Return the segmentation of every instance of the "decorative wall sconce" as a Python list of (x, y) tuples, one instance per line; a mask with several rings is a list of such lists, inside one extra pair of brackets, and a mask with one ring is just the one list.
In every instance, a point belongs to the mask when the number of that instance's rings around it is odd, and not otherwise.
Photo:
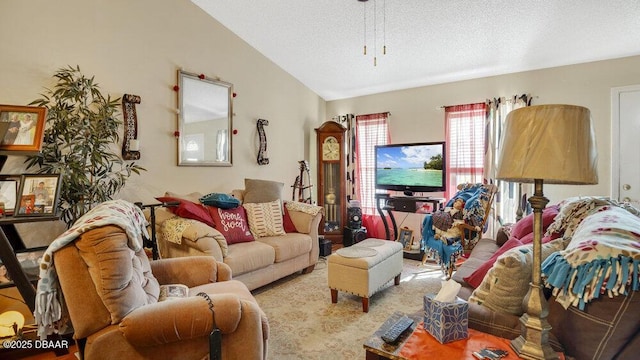
[(137, 117), (135, 105), (141, 103), (141, 97), (136, 95), (124, 94), (122, 98), (122, 102), (124, 121), (124, 138), (122, 148), (122, 155), (124, 160), (136, 160), (140, 159), (140, 146), (137, 134)]

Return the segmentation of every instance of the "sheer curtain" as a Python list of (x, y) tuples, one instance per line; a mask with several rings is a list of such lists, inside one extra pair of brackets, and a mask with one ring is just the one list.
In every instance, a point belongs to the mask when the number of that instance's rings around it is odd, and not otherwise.
[(487, 114), (485, 124), (487, 137), (485, 150), (484, 169), (484, 177), (486, 182), (498, 185), (498, 193), (494, 201), (494, 212), (497, 223), (492, 227), (495, 229), (502, 224), (515, 222), (520, 217), (527, 212), (526, 197), (532, 195), (533, 187), (531, 184), (524, 184), (502, 181), (496, 179), (496, 172), (503, 128), (508, 113), (515, 109), (531, 105), (531, 96), (524, 94), (522, 95), (516, 95), (510, 98), (495, 98), (491, 100), (487, 100)]
[(476, 183), (483, 182), (485, 133), (486, 103), (445, 106), (446, 159), (447, 157), (446, 167), (448, 182), (445, 198), (449, 199), (456, 191), (456, 185), (463, 183)]
[(353, 137), (355, 146), (355, 171), (354, 192), (360, 201), (363, 217), (363, 226), (367, 228), (368, 237), (385, 238), (384, 228), (380, 217), (377, 213), (375, 201), (375, 154), (374, 147), (377, 145), (387, 145), (390, 141), (390, 136), (388, 126), (389, 112), (364, 115), (359, 115), (355, 117), (355, 136)]

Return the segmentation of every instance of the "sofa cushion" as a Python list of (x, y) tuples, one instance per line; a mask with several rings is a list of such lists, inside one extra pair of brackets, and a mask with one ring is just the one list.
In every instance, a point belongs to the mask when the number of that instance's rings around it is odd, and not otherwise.
[(156, 200), (163, 202), (177, 202), (181, 203), (177, 206), (172, 206), (166, 208), (174, 214), (183, 218), (197, 220), (202, 222), (210, 226), (215, 227), (214, 221), (206, 208), (202, 205), (182, 198), (165, 196), (166, 197), (157, 197)]
[(279, 199), (278, 200), (265, 203), (244, 203), (243, 206), (246, 211), (250, 230), (255, 238), (270, 236), (284, 235), (282, 212)]
[[(500, 256), (486, 275), (479, 287), (475, 289), (468, 300), (482, 305), (494, 311), (507, 313), (515, 315), (520, 315), (523, 313), (522, 302), (530, 287), (529, 284), (531, 281), (533, 257), (532, 243), (511, 249)], [(552, 253), (564, 249), (564, 243), (563, 239), (557, 239), (542, 245), (542, 251), (541, 255), (542, 259), (546, 258)]]
[(275, 249), (275, 262), (277, 263), (285, 261), (310, 252), (312, 247), (312, 241), (310, 236), (306, 234), (294, 233), (286, 234), (282, 236), (271, 236), (258, 238), (258, 241), (267, 244)]
[(245, 179), (245, 190), (243, 196), (243, 203), (264, 203), (282, 199), (282, 194), (284, 183), (275, 181), (252, 179)]
[(243, 207), (239, 207), (232, 209), (224, 209), (208, 206), (207, 207), (215, 225), (216, 230), (223, 234), (226, 240), (229, 245), (244, 242), (250, 242), (255, 240), (255, 239), (251, 232), (249, 227), (245, 210)]
[[(479, 286), (489, 270), (493, 265), (498, 257), (507, 251), (515, 247), (527, 244), (532, 243), (533, 239), (533, 214), (530, 214), (519, 221), (511, 227), (510, 237), (508, 241), (503, 245), (484, 263), (480, 266), (471, 274), (465, 277), (464, 281), (476, 289)], [(556, 206), (551, 206), (543, 209), (543, 232), (548, 228), (553, 221), (554, 217), (558, 214), (559, 208)], [(546, 243), (559, 237), (559, 233), (555, 232), (547, 236), (543, 237), (542, 242)]]
[(229, 252), (224, 261), (231, 269), (234, 277), (253, 271), (268, 267), (275, 262), (275, 249), (271, 246), (260, 241), (253, 241), (251, 242), (237, 243), (229, 247)]
[[(632, 292), (625, 296), (618, 296), (611, 298), (604, 296), (594, 300), (587, 305), (584, 311), (572, 306), (566, 309), (551, 296), (549, 303), (549, 312), (548, 321), (552, 328), (552, 332), (556, 335), (565, 348), (566, 354), (576, 359), (638, 359), (638, 346), (634, 346), (633, 342), (639, 340), (640, 323), (638, 319), (638, 310), (640, 306), (640, 293)], [(620, 353), (623, 348), (627, 350), (626, 355)]]
[(471, 252), (469, 256), (462, 264), (458, 266), (452, 277), (452, 279), (462, 284), (466, 283), (464, 279), (474, 273), (474, 271), (485, 263), (499, 248), (495, 240), (490, 238), (481, 238)]

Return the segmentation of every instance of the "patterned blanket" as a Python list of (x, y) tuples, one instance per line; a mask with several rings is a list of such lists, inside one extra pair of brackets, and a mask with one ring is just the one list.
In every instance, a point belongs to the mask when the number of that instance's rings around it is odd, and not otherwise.
[[(584, 217), (571, 233), (572, 238), (566, 249), (552, 254), (542, 263), (542, 272), (548, 276), (546, 282), (548, 287), (553, 287), (553, 293), (557, 301), (566, 308), (571, 305), (583, 310), (586, 303), (606, 293), (610, 297), (618, 295), (625, 295), (630, 291), (639, 291), (640, 257), (640, 218), (625, 208), (608, 203), (604, 205), (591, 206), (581, 205), (580, 209), (590, 209), (585, 212), (579, 211)], [(602, 198), (595, 201), (600, 204)], [(575, 225), (570, 220), (570, 227)]]
[(38, 282), (34, 315), (38, 329), (38, 335), (43, 341), (49, 335), (66, 330), (67, 316), (63, 300), (59, 291), (59, 284), (54, 264), (53, 253), (72, 242), (82, 234), (92, 229), (108, 225), (114, 225), (123, 229), (128, 237), (128, 247), (135, 251), (142, 249), (143, 239), (149, 237), (147, 230), (147, 222), (141, 209), (132, 203), (122, 200), (111, 200), (100, 204), (88, 212), (74, 223), (74, 225), (54, 240), (47, 249), (40, 264), (40, 278)]

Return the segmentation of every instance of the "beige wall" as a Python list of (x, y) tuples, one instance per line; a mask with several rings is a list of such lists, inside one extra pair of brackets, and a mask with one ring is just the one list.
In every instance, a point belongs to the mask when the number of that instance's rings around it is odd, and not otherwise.
[[(44, 87), (51, 86), (53, 73), (60, 67), (80, 65), (84, 75), (94, 75), (105, 93), (118, 97), (125, 93), (141, 96), (142, 102), (136, 106), (139, 124), (139, 136), (142, 159), (138, 162), (149, 171), (133, 179), (120, 196), (130, 200), (148, 202), (165, 191), (190, 192), (228, 191), (243, 186), (243, 178), (266, 178), (284, 182), (287, 189), (299, 173), (298, 160), (307, 159), (315, 138), (313, 130), (324, 116), (325, 101), (187, 0), (58, 0), (2, 0), (0, 4), (0, 41), (2, 52), (0, 59), (0, 104), (25, 105), (37, 97)], [(239, 133), (233, 137), (233, 167), (178, 167), (175, 137), (177, 94), (171, 89), (177, 81), (176, 73), (179, 68), (196, 73), (201, 73), (233, 83), (237, 96), (234, 100), (234, 127)], [(258, 118), (270, 120), (266, 128), (270, 165), (259, 166), (256, 160), (259, 145), (256, 124)], [(23, 159), (13, 159), (2, 172), (19, 171)]]
[(346, 113), (363, 114), (387, 111), (391, 111), (390, 129), (392, 141), (398, 143), (424, 141), (436, 141), (444, 139), (444, 111), (440, 106), (481, 102), (488, 98), (527, 93), (535, 97), (532, 104), (544, 104), (561, 103), (585, 106), (590, 109), (593, 117), (599, 156), (598, 166), (599, 184), (592, 186), (570, 186), (548, 185), (544, 187), (545, 195), (554, 203), (568, 196), (585, 195), (611, 195), (611, 88), (640, 83), (640, 56), (620, 59), (547, 69), (411, 89), (378, 94), (349, 99), (328, 102), (326, 112), (328, 117)]

